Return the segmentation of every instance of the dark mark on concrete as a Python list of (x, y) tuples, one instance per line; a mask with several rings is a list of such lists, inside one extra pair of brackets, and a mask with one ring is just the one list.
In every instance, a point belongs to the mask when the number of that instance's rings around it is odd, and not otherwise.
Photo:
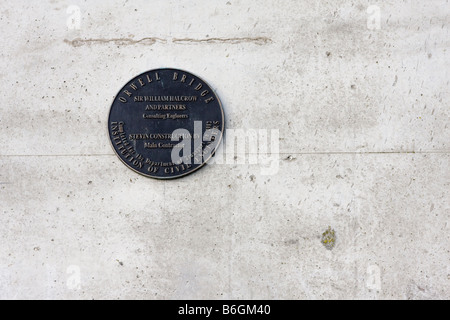
[(297, 239), (293, 239), (285, 241), (285, 245), (295, 245), (299, 243), (299, 240)]
[(424, 292), (425, 292), (425, 289), (421, 287), (418, 285), (416, 285), (419, 290), (419, 291)]
[(398, 81), (398, 77), (396, 74), (395, 79), (393, 85), (395, 87)]

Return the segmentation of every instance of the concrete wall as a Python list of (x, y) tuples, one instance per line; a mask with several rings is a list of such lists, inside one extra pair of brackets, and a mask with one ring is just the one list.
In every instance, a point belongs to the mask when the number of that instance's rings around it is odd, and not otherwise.
[[(413, 299), (446, 299), (450, 298), (449, 237), (449, 21), (450, 7), (447, 0), (362, 1), (252, 0), (155, 0), (115, 1), (3, 0), (0, 4), (1, 49), (0, 156), (0, 298), (149, 299), (199, 298), (294, 299), (328, 298)], [(112, 151), (107, 132), (107, 117), (114, 95), (131, 78), (145, 70), (170, 66), (187, 70), (207, 80), (222, 99), (229, 129), (279, 129), (280, 162), (277, 174), (263, 175), (260, 164), (230, 164), (210, 166), (178, 181), (158, 181), (145, 178), (126, 168)], [(320, 240), (329, 225), (336, 233), (335, 247), (329, 251)]]

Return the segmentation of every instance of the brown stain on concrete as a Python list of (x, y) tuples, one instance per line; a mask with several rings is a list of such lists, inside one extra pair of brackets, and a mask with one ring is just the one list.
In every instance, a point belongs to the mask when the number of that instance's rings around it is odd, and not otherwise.
[[(65, 39), (64, 42), (74, 47), (89, 46), (99, 44), (113, 44), (122, 46), (135, 45), (153, 45), (157, 43), (167, 44), (169, 40), (155, 37), (147, 37), (137, 40), (130, 38), (113, 38), (109, 39), (103, 38), (98, 38), (84, 39), (78, 38), (71, 40)], [(259, 45), (265, 45), (273, 42), (270, 38), (264, 37), (245, 37), (241, 38), (207, 38), (203, 39), (185, 38), (174, 38), (171, 42), (175, 44), (196, 44), (200, 43), (209, 44), (234, 44), (249, 43)]]
[(182, 38), (177, 38), (173, 39), (173, 43), (187, 44), (200, 43), (214, 43), (219, 44), (224, 43), (229, 44), (252, 43), (258, 45), (264, 45), (269, 44), (273, 42), (270, 38), (264, 37), (245, 37), (239, 38), (208, 38), (204, 39)]
[(98, 44), (107, 44), (112, 43), (116, 45), (126, 46), (131, 45), (152, 45), (158, 43), (167, 43), (167, 40), (155, 37), (148, 37), (137, 40), (130, 38), (120, 38), (104, 39), (100, 38), (96, 39), (85, 39), (77, 38), (73, 40), (69, 40), (65, 39), (64, 42), (72, 46), (77, 47), (88, 45), (88, 46)]

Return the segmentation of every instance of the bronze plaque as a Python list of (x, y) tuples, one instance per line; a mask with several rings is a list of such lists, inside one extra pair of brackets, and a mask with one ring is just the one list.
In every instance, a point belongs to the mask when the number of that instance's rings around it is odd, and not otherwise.
[(222, 139), (224, 130), (224, 113), (220, 100), (207, 83), (198, 77), (186, 71), (174, 69), (158, 69), (146, 72), (129, 81), (118, 93), (111, 107), (108, 124), (110, 137), (113, 148), (124, 164), (136, 172), (148, 177), (160, 179), (170, 179), (182, 177), (199, 169), (213, 156)]

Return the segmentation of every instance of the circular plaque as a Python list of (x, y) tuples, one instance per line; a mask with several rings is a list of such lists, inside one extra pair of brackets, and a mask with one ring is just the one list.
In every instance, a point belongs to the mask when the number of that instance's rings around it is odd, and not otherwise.
[(214, 154), (222, 139), (224, 128), (224, 114), (220, 100), (207, 83), (198, 77), (182, 70), (172, 69), (159, 69), (146, 72), (129, 81), (118, 93), (111, 107), (108, 124), (110, 137), (113, 148), (118, 156), (126, 166), (135, 171), (148, 177), (160, 179), (171, 179), (184, 176), (201, 168)]

